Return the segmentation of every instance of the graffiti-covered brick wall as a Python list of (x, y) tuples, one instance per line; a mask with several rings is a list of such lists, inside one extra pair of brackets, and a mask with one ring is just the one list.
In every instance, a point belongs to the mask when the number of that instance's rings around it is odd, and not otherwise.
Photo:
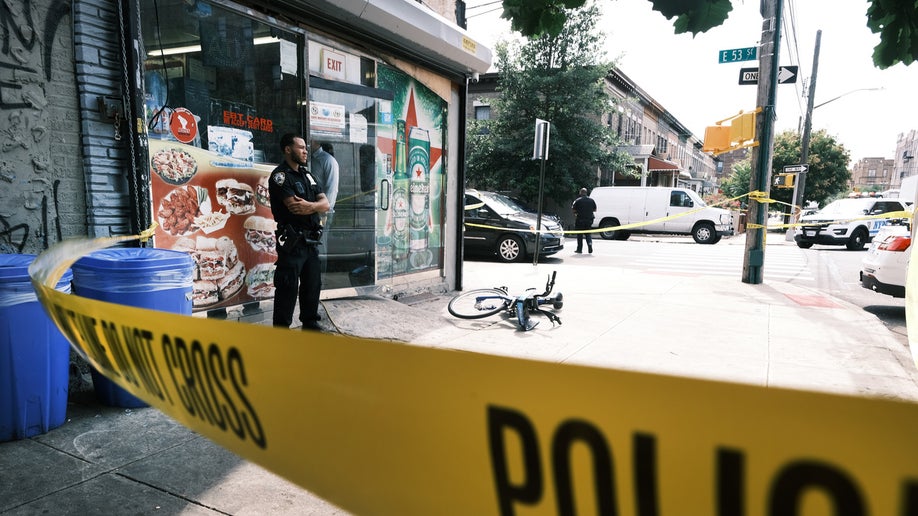
[(6, 0), (0, 4), (0, 144), (0, 253), (37, 253), (65, 236), (85, 234), (85, 196), (81, 162), (79, 121), (73, 62), (73, 35), (70, 3), (64, 0)]
[(117, 3), (112, 0), (4, 0), (0, 5), (0, 253), (37, 253), (64, 238), (79, 236), (104, 236), (129, 233), (132, 208), (128, 184), (130, 148), (122, 101), (124, 75)]

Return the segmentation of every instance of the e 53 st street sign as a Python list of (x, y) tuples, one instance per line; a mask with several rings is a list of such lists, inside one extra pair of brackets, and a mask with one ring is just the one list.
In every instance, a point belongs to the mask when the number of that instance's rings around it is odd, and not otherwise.
[(757, 59), (757, 47), (749, 47), (747, 48), (721, 50), (718, 54), (720, 64), (753, 60)]
[[(798, 66), (780, 66), (778, 72), (778, 84), (787, 84), (796, 82), (798, 70)], [(759, 68), (743, 68), (740, 70), (739, 81), (739, 85), (753, 85), (758, 83), (759, 73)]]

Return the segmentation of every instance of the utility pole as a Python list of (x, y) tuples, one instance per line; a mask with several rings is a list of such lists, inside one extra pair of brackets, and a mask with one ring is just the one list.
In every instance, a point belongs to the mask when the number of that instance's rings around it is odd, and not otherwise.
[[(809, 87), (807, 105), (807, 109), (801, 143), (801, 153), (800, 164), (807, 165), (812, 123), (812, 115), (814, 108), (814, 104), (817, 74), (821, 40), (821, 31), (817, 29), (812, 72)], [(797, 180), (795, 182), (793, 204), (803, 208), (805, 187), (807, 172), (803, 172), (798, 174)]]
[[(750, 181), (750, 191), (760, 191), (766, 195), (770, 194), (770, 174), (772, 162), (773, 134), (779, 65), (780, 31), (783, 0), (762, 0), (760, 10), (763, 20), (759, 60), (759, 77), (757, 99), (757, 106), (763, 107), (762, 116), (757, 118), (756, 134), (760, 135), (758, 146), (753, 147), (752, 156), (752, 171)], [(747, 221), (754, 221), (756, 227), (747, 229), (742, 281), (746, 283), (759, 284), (763, 282), (765, 225), (768, 210), (766, 205), (750, 198), (747, 213)]]

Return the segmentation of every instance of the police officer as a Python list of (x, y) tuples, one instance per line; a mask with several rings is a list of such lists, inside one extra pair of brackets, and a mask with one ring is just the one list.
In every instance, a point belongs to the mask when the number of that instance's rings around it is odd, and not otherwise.
[(579, 191), (579, 197), (572, 203), (572, 210), (575, 216), (575, 230), (578, 230), (577, 235), (577, 245), (575, 253), (582, 253), (583, 247), (583, 240), (585, 239), (587, 243), (589, 253), (593, 253), (592, 239), (590, 231), (594, 218), (594, 214), (597, 208), (595, 201), (588, 196), (588, 190), (582, 187)]
[(277, 224), (277, 248), (278, 256), (274, 278), (275, 294), (273, 326), (290, 327), (298, 297), (300, 304), (300, 318), (303, 330), (320, 330), (318, 308), (321, 286), (321, 268), (318, 247), (322, 234), (320, 214), (327, 212), (330, 206), (322, 187), (307, 169), (308, 151), (305, 140), (300, 136), (288, 133), (281, 137), (280, 146), (285, 160), (270, 174), (269, 191), (272, 213)]

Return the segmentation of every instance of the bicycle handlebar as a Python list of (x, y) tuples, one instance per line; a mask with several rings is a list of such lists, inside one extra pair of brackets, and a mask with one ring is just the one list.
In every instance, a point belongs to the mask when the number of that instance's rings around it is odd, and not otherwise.
[(540, 295), (540, 297), (544, 297), (549, 295), (553, 289), (553, 287), (557, 273), (557, 271), (553, 271), (548, 280), (546, 284), (546, 288), (545, 292)]

